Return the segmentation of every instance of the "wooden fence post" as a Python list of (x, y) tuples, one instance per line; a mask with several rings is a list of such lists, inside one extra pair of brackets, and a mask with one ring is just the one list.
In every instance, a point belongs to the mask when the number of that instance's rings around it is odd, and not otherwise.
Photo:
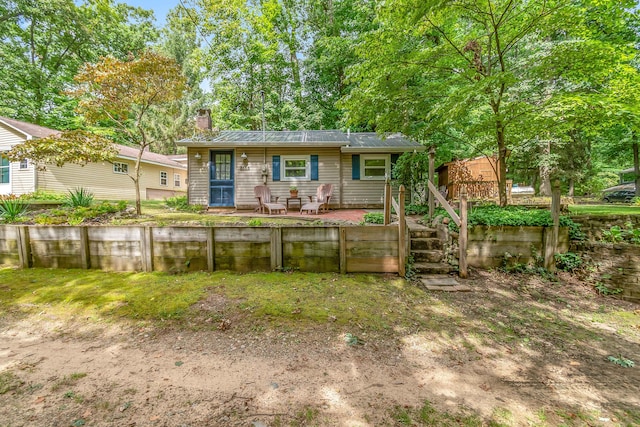
[(398, 239), (398, 252), (399, 260), (398, 267), (400, 277), (405, 277), (406, 273), (407, 249), (406, 229), (405, 208), (405, 188), (402, 184), (399, 189), (398, 212), (397, 212), (399, 220)]
[(32, 264), (31, 259), (31, 250), (30, 243), (29, 230), (28, 226), (17, 226), (17, 240), (19, 260), (21, 268), (30, 268)]
[(208, 271), (211, 272), (215, 271), (215, 231), (214, 227), (208, 227), (207, 232), (207, 263)]
[(339, 264), (340, 262), (339, 268), (341, 274), (346, 274), (347, 270), (347, 258), (346, 235), (346, 228), (340, 225), (339, 230)]
[(90, 255), (90, 251), (88, 234), (88, 230), (87, 226), (79, 226), (80, 246), (80, 252), (82, 268), (87, 269), (91, 269)]
[(271, 230), (271, 269), (275, 271), (283, 268), (282, 238), (282, 227), (272, 227)]
[[(435, 146), (431, 145), (428, 153), (429, 157), (428, 174), (428, 181), (432, 184), (434, 184), (434, 179), (435, 157), (435, 150), (436, 152)], [(429, 218), (433, 219), (434, 212), (435, 206), (435, 200), (434, 196), (431, 191), (428, 191), (428, 200)]]
[(153, 272), (153, 236), (152, 227), (140, 227), (141, 247), (142, 267), (144, 272)]
[(556, 270), (555, 263), (555, 254), (557, 250), (559, 231), (559, 227), (560, 205), (561, 201), (560, 192), (560, 183), (557, 179), (553, 182), (552, 189), (551, 216), (553, 225), (551, 232), (550, 238), (544, 239), (545, 243), (544, 254), (544, 266), (546, 270), (553, 272)]
[(462, 186), (460, 190), (460, 216), (459, 239), (459, 276), (462, 278), (468, 278), (467, 253), (468, 238), (467, 221), (467, 191), (466, 186)]
[(392, 196), (391, 189), (390, 178), (386, 177), (385, 181), (384, 194), (384, 216), (383, 225), (390, 225), (391, 209), (391, 200)]

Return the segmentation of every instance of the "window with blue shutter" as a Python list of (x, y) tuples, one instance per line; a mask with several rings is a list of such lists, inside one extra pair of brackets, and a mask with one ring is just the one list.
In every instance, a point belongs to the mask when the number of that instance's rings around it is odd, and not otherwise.
[(360, 180), (360, 155), (352, 155), (352, 180)]
[(310, 158), (311, 167), (310, 174), (310, 179), (313, 181), (318, 181), (319, 179), (319, 166), (318, 155), (311, 155)]
[(272, 155), (272, 180), (275, 181), (280, 181), (280, 156), (278, 156), (274, 155), (273, 157)]

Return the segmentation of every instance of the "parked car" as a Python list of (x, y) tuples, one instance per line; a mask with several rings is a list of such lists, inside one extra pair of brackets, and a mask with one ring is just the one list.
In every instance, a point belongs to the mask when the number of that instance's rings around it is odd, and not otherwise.
[(603, 199), (606, 203), (617, 202), (623, 202), (628, 203), (632, 201), (635, 196), (635, 190), (617, 190), (619, 191), (614, 191), (604, 194)]

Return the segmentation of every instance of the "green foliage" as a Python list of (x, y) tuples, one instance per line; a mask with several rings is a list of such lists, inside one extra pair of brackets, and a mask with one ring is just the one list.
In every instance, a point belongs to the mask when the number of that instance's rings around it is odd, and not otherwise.
[(603, 283), (601, 282), (597, 282), (594, 286), (594, 287), (598, 293), (604, 296), (606, 296), (615, 295), (623, 292), (623, 290), (619, 288), (610, 288)]
[(579, 254), (571, 252), (565, 253), (558, 253), (554, 255), (555, 260), (557, 268), (562, 271), (573, 272), (582, 266), (583, 262)]
[(18, 221), (26, 212), (29, 206), (28, 202), (24, 200), (13, 195), (7, 196), (0, 196), (0, 219), (5, 222), (9, 223)]
[(612, 356), (608, 356), (608, 361), (617, 365), (628, 368), (634, 367), (635, 365), (634, 361), (631, 360), (621, 355), (616, 356), (618, 357)]
[(70, 190), (65, 200), (65, 205), (69, 207), (75, 208), (82, 207), (90, 207), (94, 200), (94, 194), (87, 189), (82, 187), (78, 187)]
[(37, 191), (23, 195), (21, 198), (32, 201), (57, 201), (64, 202), (67, 197), (67, 195), (63, 193), (59, 193), (42, 190), (37, 190)]
[(613, 226), (608, 230), (602, 230), (602, 241), (609, 243), (616, 243), (625, 242), (635, 244), (640, 244), (640, 228), (634, 228), (633, 223), (627, 222), (624, 228), (617, 225)]
[(183, 210), (187, 208), (188, 206), (188, 198), (185, 196), (177, 196), (173, 197), (165, 198), (164, 201), (165, 205), (169, 208), (179, 210)]
[(257, 218), (251, 218), (247, 223), (247, 225), (254, 227), (255, 226), (261, 226), (263, 223), (261, 219)]
[(110, 54), (124, 58), (131, 52), (136, 53), (143, 49), (156, 38), (157, 34), (153, 26), (153, 12), (111, 1), (42, 0), (34, 1), (18, 0), (0, 2), (0, 32), (3, 36), (0, 74), (4, 77), (0, 83), (0, 115), (59, 129), (69, 129), (77, 127), (80, 123), (74, 110), (76, 103), (63, 93), (72, 84), (74, 76), (85, 61), (95, 61), (102, 56)]
[(54, 225), (61, 224), (78, 225), (87, 220), (93, 220), (98, 219), (104, 216), (125, 210), (127, 206), (126, 201), (120, 201), (114, 204), (105, 201), (89, 206), (82, 206), (72, 207), (68, 206), (62, 209), (52, 209), (47, 212), (39, 214), (34, 217), (34, 223), (41, 225)]
[(376, 224), (383, 224), (384, 222), (384, 214), (382, 213), (374, 212), (364, 213), (364, 221), (365, 223)]
[(429, 211), (428, 205), (414, 204), (409, 204), (405, 206), (405, 214), (408, 215), (424, 215), (428, 214), (428, 209)]

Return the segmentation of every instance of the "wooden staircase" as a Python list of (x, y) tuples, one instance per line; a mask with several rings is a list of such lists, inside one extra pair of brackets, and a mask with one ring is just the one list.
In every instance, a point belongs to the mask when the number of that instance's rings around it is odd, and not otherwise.
[(427, 290), (448, 291), (470, 291), (471, 289), (468, 285), (460, 284), (455, 276), (451, 274), (457, 271), (457, 268), (451, 265), (446, 261), (445, 248), (445, 242), (439, 238), (436, 230), (413, 221), (408, 221), (410, 245), (410, 254), (413, 259), (412, 269), (416, 274), (416, 279), (420, 281)]

